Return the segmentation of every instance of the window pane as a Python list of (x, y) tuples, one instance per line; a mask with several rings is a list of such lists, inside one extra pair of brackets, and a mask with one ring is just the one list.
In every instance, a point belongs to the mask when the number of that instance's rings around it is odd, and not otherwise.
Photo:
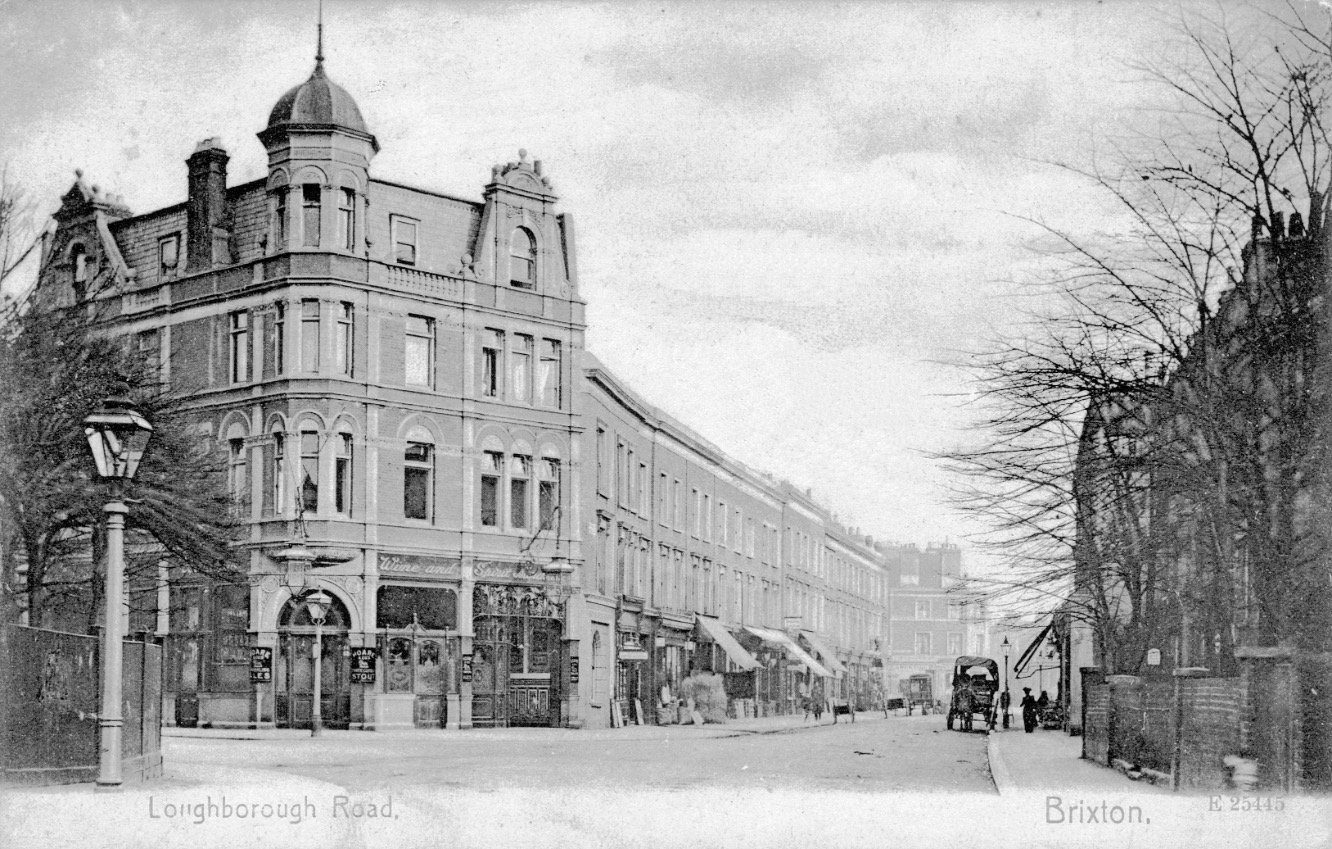
[(542, 480), (539, 485), (539, 517), (541, 528), (555, 529), (555, 517), (554, 512), (557, 501), (557, 484), (553, 481)]
[(511, 374), (511, 386), (514, 400), (523, 401), (530, 401), (530, 376), (532, 345), (532, 337), (523, 335), (516, 335), (513, 352)]
[(340, 194), (340, 204), (339, 217), (341, 234), (342, 249), (351, 251), (354, 247), (355, 213), (355, 193), (349, 189), (341, 189)]
[(481, 515), (480, 519), (483, 526), (492, 527), (498, 525), (498, 500), (499, 478), (494, 476), (486, 475), (481, 478)]
[(302, 353), (302, 369), (311, 372), (318, 371), (319, 367), (320, 333), (320, 305), (318, 301), (312, 300), (302, 301), (301, 343)]
[(351, 503), (352, 447), (350, 434), (338, 434), (338, 452), (335, 462), (335, 511), (341, 514), (349, 514)]
[(275, 304), (274, 315), (273, 356), (275, 374), (282, 374), (285, 370), (285, 305), (279, 302)]
[(411, 519), (428, 519), (428, 511), (430, 480), (429, 469), (407, 467), (405, 471), (404, 482), (404, 509), (405, 517)]
[(511, 525), (516, 528), (527, 528), (527, 506), (528, 480), (517, 480), (511, 480), (510, 497)]
[(307, 432), (302, 432), (300, 436), (301, 465), (302, 471), (301, 500), (303, 511), (312, 513), (318, 511), (319, 456), (319, 438), (317, 433)]
[(405, 264), (416, 264), (416, 223), (401, 219), (395, 219), (393, 228), (395, 247), (395, 260)]
[(287, 239), (287, 187), (282, 187), (276, 193), (275, 218), (276, 241), (278, 247), (284, 247)]
[(407, 333), (404, 354), (405, 381), (410, 385), (431, 386), (431, 362), (433, 338), (433, 322), (429, 319), (417, 316), (408, 316)]
[(320, 195), (321, 187), (316, 184), (307, 184), (302, 186), (303, 206), (303, 222), (304, 234), (303, 245), (309, 247), (317, 247), (320, 243)]
[(336, 367), (339, 374), (351, 375), (352, 330), (353, 326), (353, 309), (351, 304), (341, 303), (339, 309), (339, 316), (335, 348)]

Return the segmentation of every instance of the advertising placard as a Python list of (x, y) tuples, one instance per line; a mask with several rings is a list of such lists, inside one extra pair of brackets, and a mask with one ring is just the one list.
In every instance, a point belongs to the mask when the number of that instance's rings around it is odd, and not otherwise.
[(250, 664), (249, 669), (251, 683), (263, 683), (272, 681), (272, 663), (273, 649), (269, 647), (251, 647), (249, 651)]
[(351, 668), (350, 679), (351, 683), (372, 684), (376, 682), (376, 659), (379, 651), (375, 648), (363, 647), (351, 649)]

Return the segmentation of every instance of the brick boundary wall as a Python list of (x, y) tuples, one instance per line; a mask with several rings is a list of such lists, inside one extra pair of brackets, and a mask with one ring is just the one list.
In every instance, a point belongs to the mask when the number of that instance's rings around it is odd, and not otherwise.
[(1204, 669), (1181, 669), (1175, 671), (1176, 720), (1178, 724), (1172, 773), (1174, 789), (1227, 789), (1228, 775), (1223, 758), (1240, 752), (1241, 683), (1239, 678), (1210, 677)]
[(1299, 687), (1298, 720), (1301, 732), (1297, 753), (1302, 755), (1300, 767), (1297, 773), (1301, 790), (1324, 793), (1332, 791), (1332, 654), (1313, 654), (1298, 657), (1296, 670)]
[(1085, 666), (1081, 671), (1083, 686), (1083, 714), (1082, 757), (1109, 767), (1110, 713), (1110, 687), (1099, 669)]
[(1137, 763), (1141, 766), (1167, 773), (1171, 771), (1176, 730), (1173, 681), (1162, 679), (1146, 679), (1144, 685), (1142, 726), (1143, 744)]

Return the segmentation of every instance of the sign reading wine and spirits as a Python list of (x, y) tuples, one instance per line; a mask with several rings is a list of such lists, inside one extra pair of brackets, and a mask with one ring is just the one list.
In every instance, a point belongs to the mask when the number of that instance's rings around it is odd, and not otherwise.
[(273, 649), (269, 647), (251, 647), (249, 651), (249, 664), (250, 682), (255, 683), (272, 682), (272, 667)]
[(574, 658), (570, 660), (569, 673), (569, 680), (571, 684), (575, 684), (579, 683), (580, 667), (578, 658)]

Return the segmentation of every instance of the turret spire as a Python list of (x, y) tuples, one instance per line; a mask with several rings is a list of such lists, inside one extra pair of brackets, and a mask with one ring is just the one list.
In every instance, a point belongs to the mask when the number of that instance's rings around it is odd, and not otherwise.
[(318, 1), (317, 44), (316, 63), (321, 66), (324, 59), (323, 50), (323, 40), (322, 36), (323, 32), (322, 15), (322, 0)]

